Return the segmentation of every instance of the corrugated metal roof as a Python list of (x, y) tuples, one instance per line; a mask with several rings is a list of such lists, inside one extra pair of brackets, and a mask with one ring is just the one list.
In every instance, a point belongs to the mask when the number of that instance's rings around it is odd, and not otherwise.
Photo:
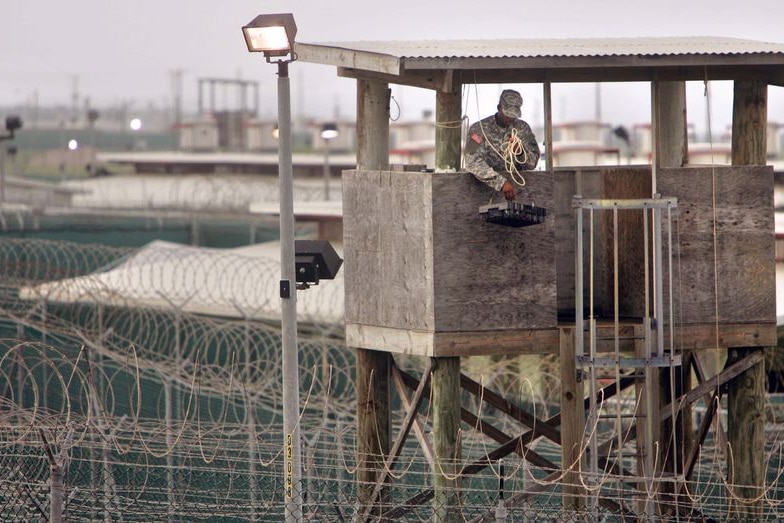
[(470, 58), (511, 58), (566, 57), (657, 56), (699, 55), (784, 54), (784, 44), (754, 41), (733, 38), (704, 37), (654, 37), (620, 38), (542, 39), (450, 40), (397, 41), (366, 41), (305, 44), (392, 56), (405, 59), (429, 58), (451, 59)]
[(664, 80), (733, 80), (737, 78), (754, 79), (777, 85), (784, 85), (784, 44), (730, 38), (704, 37), (653, 37), (619, 38), (455, 40), (333, 42), (318, 44), (297, 43), (294, 48), (301, 61), (338, 66), (346, 76), (377, 78), (381, 74), (385, 80), (426, 88), (447, 89), (453, 83), (486, 83), (502, 81), (506, 83), (551, 81), (555, 82), (586, 81), (643, 81), (658, 78)]

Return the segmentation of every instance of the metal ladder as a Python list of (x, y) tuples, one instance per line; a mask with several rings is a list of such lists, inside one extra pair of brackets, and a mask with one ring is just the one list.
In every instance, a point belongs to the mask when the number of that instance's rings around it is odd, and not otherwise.
[[(578, 377), (588, 382), (589, 410), (586, 423), (588, 474), (586, 484), (589, 488), (589, 510), (598, 510), (599, 496), (608, 495), (603, 485), (616, 485), (620, 506), (625, 506), (626, 490), (636, 497), (637, 511), (643, 512), (649, 521), (657, 519), (655, 499), (662, 476), (655, 458), (658, 449), (663, 443), (656, 438), (660, 369), (669, 367), (671, 374), (681, 363), (681, 356), (673, 351), (672, 235), (673, 209), (677, 208), (677, 199), (657, 196), (651, 199), (628, 199), (614, 200), (573, 198), (573, 205), (576, 215), (575, 304), (575, 348)], [(642, 213), (644, 289), (640, 289), (644, 302), (642, 324), (622, 327), (619, 299), (619, 217), (620, 213)], [(596, 215), (600, 213), (611, 213), (612, 225), (609, 238), (612, 242), (612, 328), (598, 325), (595, 310), (595, 259)], [(609, 414), (602, 398), (598, 398), (601, 380), (615, 381), (617, 393), (614, 412)], [(662, 235), (663, 213), (666, 219), (668, 305), (664, 305), (664, 259)], [(633, 400), (625, 406), (620, 397), (621, 379), (634, 381)], [(584, 300), (586, 257), (587, 248), (588, 319), (584, 317)], [(669, 350), (665, 351), (665, 323), (669, 329)], [(628, 472), (630, 460), (636, 467), (636, 472)], [(628, 346), (634, 347), (634, 355), (628, 355)], [(636, 448), (630, 451), (633, 433)], [(668, 452), (678, 452), (673, 444)], [(676, 455), (672, 461), (677, 469)], [(605, 428), (610, 424), (609, 437)]]

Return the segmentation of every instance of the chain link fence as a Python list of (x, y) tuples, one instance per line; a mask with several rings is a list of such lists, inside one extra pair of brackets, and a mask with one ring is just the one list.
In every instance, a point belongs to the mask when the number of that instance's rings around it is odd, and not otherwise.
[[(2, 241), (0, 247), (0, 521), (281, 521), (286, 514), (279, 328), (274, 323), (251, 318), (213, 317), (173, 307), (148, 308), (132, 303), (51, 300), (40, 294), (29, 300), (19, 296), (19, 289), (102, 271), (128, 260), (136, 251), (50, 242)], [(599, 478), (577, 473), (582, 491), (579, 510), (563, 508), (564, 479), (558, 470), (534, 466), (518, 454), (507, 455), (503, 474), (497, 461), (487, 458), (496, 444), (464, 425), (461, 440), (463, 466), (486, 460), (479, 473), (459, 477), (460, 490), (448, 506), (438, 506), (433, 495), (433, 465), (414, 437), (407, 440), (376, 505), (368, 511), (361, 503), (357, 458), (353, 351), (343, 345), (339, 325), (313, 323), (299, 333), (302, 458), (302, 508), (304, 521), (432, 521), (436, 516), (443, 521), (559, 521), (592, 522), (644, 520), (645, 489), (606, 470)], [(716, 443), (708, 439), (674, 514), (656, 516), (675, 521), (778, 520), (782, 518), (781, 453), (784, 430), (772, 413), (768, 425), (768, 476), (762, 497), (763, 515), (748, 512), (750, 505), (736, 496), (726, 479), (725, 456)], [(551, 401), (560, 394), (553, 361), (506, 358), (471, 358), (464, 367), (485, 385), (544, 419), (556, 413)], [(483, 419), (509, 435), (528, 429), (493, 410), (483, 410)], [(529, 449), (560, 466), (560, 448), (553, 442), (534, 440)], [(414, 376), (421, 372), (418, 360), (400, 357), (396, 363)], [(198, 274), (191, 256), (177, 277)], [(463, 407), (479, 413), (478, 398), (466, 395)], [(396, 402), (392, 427), (400, 427), (405, 414)], [(430, 413), (423, 406), (420, 415), (426, 439)], [(246, 261), (240, 257), (228, 266), (241, 271)], [(164, 275), (149, 273), (149, 289)], [(220, 290), (220, 279), (211, 288)]]

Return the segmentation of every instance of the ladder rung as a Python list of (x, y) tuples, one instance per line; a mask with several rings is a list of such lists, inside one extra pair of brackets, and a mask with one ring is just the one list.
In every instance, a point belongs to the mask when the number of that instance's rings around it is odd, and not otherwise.
[(594, 339), (599, 340), (617, 340), (621, 341), (628, 340), (645, 340), (645, 336), (618, 336), (617, 338), (614, 336), (598, 336)]
[(622, 379), (624, 378), (639, 379), (645, 379), (645, 374), (619, 374), (617, 377), (615, 374), (607, 374), (605, 375), (596, 375), (596, 380), (614, 380), (618, 377)]
[(628, 458), (642, 458), (646, 456), (645, 452), (623, 452), (619, 453), (615, 453), (611, 454), (613, 457)]
[(581, 355), (576, 357), (576, 363), (579, 368), (608, 368), (641, 369), (647, 367), (657, 367), (680, 366), (682, 359), (680, 355), (651, 356), (649, 357), (598, 357), (591, 359), (590, 356)]
[(619, 417), (622, 419), (640, 418), (644, 418), (647, 416), (643, 414), (629, 414), (613, 415), (607, 414), (609, 415), (601, 415), (600, 414), (599, 419), (615, 419)]

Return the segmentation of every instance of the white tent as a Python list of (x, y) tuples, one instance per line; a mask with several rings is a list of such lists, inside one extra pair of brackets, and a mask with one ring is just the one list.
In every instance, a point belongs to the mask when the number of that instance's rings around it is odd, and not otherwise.
[[(280, 270), (280, 246), (277, 241), (231, 249), (214, 249), (188, 246), (162, 241), (154, 241), (111, 268), (84, 276), (54, 281), (20, 289), (20, 298), (69, 303), (92, 303), (119, 306), (166, 309), (214, 316), (279, 321), (281, 317), (279, 292)], [(299, 322), (325, 325), (343, 323), (344, 297), (343, 273), (341, 269), (335, 279), (326, 281), (297, 293)], [(335, 249), (342, 257), (342, 245), (333, 243)]]

